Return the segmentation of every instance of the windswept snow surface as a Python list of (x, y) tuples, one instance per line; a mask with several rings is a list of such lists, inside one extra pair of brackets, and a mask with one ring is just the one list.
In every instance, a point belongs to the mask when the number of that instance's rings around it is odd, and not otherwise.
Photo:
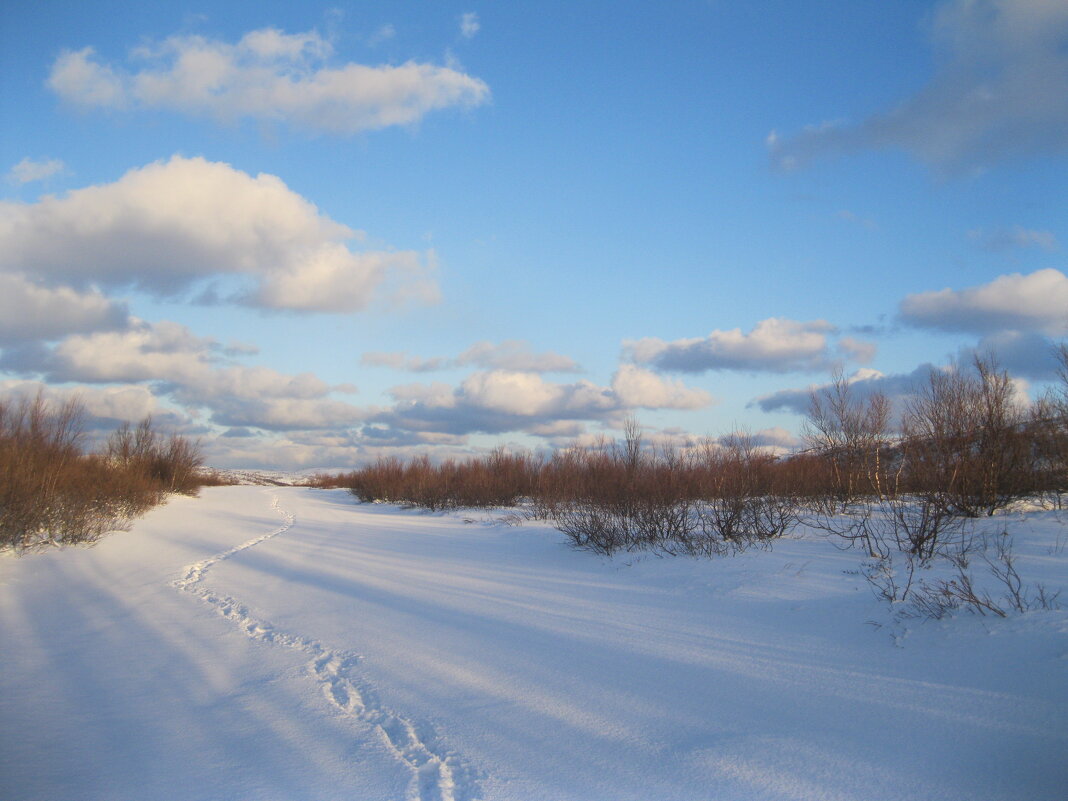
[[(560, 534), (544, 526), (495, 523), (490, 515), (433, 515), (357, 503), (342, 491), (239, 486), (207, 489), (200, 499), (178, 498), (95, 547), (0, 558), (0, 798), (61, 801), (181, 799), (515, 801), (852, 800), (1062, 800), (1068, 780), (1068, 611), (1040, 611), (995, 620), (959, 614), (951, 620), (897, 623), (856, 572), (861, 556), (817, 537), (779, 541), (772, 550), (712, 561), (629, 556), (610, 560), (567, 549)], [(1057, 590), (1068, 582), (1068, 532), (1052, 512), (998, 518), (1016, 534), (1020, 572)]]

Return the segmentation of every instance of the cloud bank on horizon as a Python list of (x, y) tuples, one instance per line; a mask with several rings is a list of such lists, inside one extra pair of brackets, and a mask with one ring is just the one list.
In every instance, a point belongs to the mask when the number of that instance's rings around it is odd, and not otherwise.
[[(1050, 0), (945, 0), (923, 21), (899, 9), (852, 10), (842, 19), (838, 49), (805, 50), (806, 68), (735, 8), (669, 12), (656, 22), (678, 34), (671, 49), (648, 39), (650, 20), (605, 3), (575, 12), (589, 26), (614, 14), (613, 50), (592, 52), (580, 26), (565, 30), (521, 9), (442, 9), (422, 18), (342, 8), (319, 24), (268, 8), (222, 25), (208, 21), (168, 25), (174, 10), (156, 9), (152, 27), (47, 26), (29, 10), (10, 13), (4, 36), (36, 38), (41, 55), (10, 76), (4, 117), (18, 121), (4, 146), (6, 195), (0, 196), (0, 398), (81, 396), (96, 428), (149, 414), (204, 441), (210, 461), (221, 466), (342, 467), (388, 454), (464, 455), (501, 443), (530, 448), (592, 441), (637, 414), (653, 442), (677, 445), (745, 426), (770, 448), (793, 448), (799, 415), (833, 370), (843, 370), (858, 389), (905, 397), (933, 370), (989, 352), (1034, 392), (1054, 375), (1053, 347), (1068, 334), (1062, 189), (1068, 170), (1068, 8)], [(843, 62), (896, 76), (904, 42), (921, 54), (926, 41), (936, 59), (908, 61), (912, 90), (891, 106), (872, 112), (864, 85), (816, 95)], [(761, 140), (749, 118), (715, 100), (733, 94), (751, 97), (754, 118), (857, 117), (858, 123), (825, 123)], [(748, 58), (803, 88), (789, 103), (742, 68)], [(893, 22), (902, 34), (861, 54), (847, 45), (857, 31)], [(898, 150), (934, 175), (920, 179), (885, 150)], [(745, 41), (753, 51), (729, 57), (709, 42)], [(775, 9), (795, 27), (814, 25), (783, 3)], [(764, 147), (780, 171), (758, 165)], [(687, 83), (696, 63), (705, 82)], [(858, 154), (831, 166), (826, 156)]]

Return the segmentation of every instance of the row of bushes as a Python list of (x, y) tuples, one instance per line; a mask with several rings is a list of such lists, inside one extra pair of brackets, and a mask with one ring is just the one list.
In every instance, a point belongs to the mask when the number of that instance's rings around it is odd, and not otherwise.
[(101, 451), (88, 454), (83, 448), (85, 409), (76, 399), (55, 407), (39, 396), (35, 400), (0, 401), (0, 548), (30, 549), (46, 545), (90, 542), (126, 523), (162, 501), (167, 493), (195, 494), (204, 480), (200, 470), (202, 459), (197, 445), (182, 437), (161, 435), (147, 418), (135, 427), (124, 425), (112, 434)]
[(875, 506), (897, 516), (908, 546), (927, 552), (951, 518), (986, 516), (1021, 497), (1044, 493), (1055, 499), (1068, 489), (1068, 350), (1061, 348), (1065, 377), (1059, 390), (1032, 404), (1019, 402), (1011, 378), (990, 359), (978, 359), (966, 368), (933, 373), (901, 412), (893, 415), (889, 399), (876, 393), (862, 398), (842, 376), (812, 397), (805, 434), (809, 447), (805, 452), (776, 458), (742, 433), (683, 450), (644, 447), (637, 422), (629, 420), (623, 442), (603, 442), (599, 447), (563, 449), (545, 457), (500, 451), (464, 462), (386, 459), (347, 474), (319, 477), (318, 486), (347, 486), (362, 502), (380, 500), (431, 509), (514, 506), (522, 500), (530, 514), (553, 522), (578, 547), (608, 553), (623, 550), (654, 550), (670, 553), (709, 554), (765, 542), (786, 532), (800, 519), (867, 542), (870, 536), (833, 521), (838, 514), (860, 511), (853, 519), (871, 519)]

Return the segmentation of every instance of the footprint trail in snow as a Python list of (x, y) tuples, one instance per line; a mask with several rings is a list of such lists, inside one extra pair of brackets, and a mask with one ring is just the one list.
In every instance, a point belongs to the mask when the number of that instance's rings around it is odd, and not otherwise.
[(221, 616), (235, 624), (243, 634), (253, 640), (304, 652), (310, 657), (308, 672), (319, 684), (328, 702), (344, 714), (371, 725), (394, 755), (409, 768), (412, 774), (406, 801), (477, 801), (479, 794), (473, 771), (462, 764), (460, 758), (444, 749), (431, 732), (421, 731), (412, 722), (383, 706), (371, 688), (361, 686), (351, 674), (361, 659), (354, 653), (330, 648), (316, 639), (277, 630), (270, 622), (257, 619), (246, 606), (231, 597), (204, 587), (201, 582), (208, 570), (217, 563), (284, 533), (294, 525), (295, 517), (280, 506), (278, 496), (273, 496), (272, 506), (282, 517), (282, 525), (273, 531), (249, 540), (224, 552), (187, 566), (183, 578), (173, 582), (173, 587), (197, 596), (210, 605)]

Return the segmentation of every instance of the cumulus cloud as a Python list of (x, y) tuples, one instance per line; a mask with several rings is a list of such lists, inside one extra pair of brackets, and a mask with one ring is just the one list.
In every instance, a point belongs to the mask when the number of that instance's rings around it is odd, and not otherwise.
[(93, 289), (80, 292), (68, 287), (48, 287), (40, 286), (19, 275), (0, 273), (0, 346), (39, 340), (54, 340), (71, 333), (81, 333), (124, 328), (128, 323), (128, 312), (125, 304), (112, 301)]
[(774, 162), (785, 169), (802, 166), (818, 157), (868, 149), (901, 148), (941, 173), (980, 169), (1009, 158), (1063, 152), (1068, 146), (1068, 4), (1056, 0), (946, 0), (935, 11), (931, 32), (938, 55), (936, 73), (925, 87), (890, 110), (872, 116), (858, 124), (826, 123), (808, 128), (796, 136), (783, 138), (773, 132), (767, 143)]
[(26, 157), (13, 166), (7, 175), (7, 182), (19, 185), (46, 179), (63, 171), (65, 167), (64, 162), (58, 159), (50, 159), (42, 161), (36, 161)]
[(536, 373), (496, 370), (471, 374), (455, 389), (444, 383), (407, 385), (393, 388), (394, 406), (373, 416), (372, 422), (400, 430), (441, 432), (455, 434), (519, 431), (545, 436), (557, 436), (570, 422), (615, 420), (635, 408), (697, 409), (711, 404), (714, 398), (705, 391), (685, 387), (681, 382), (668, 380), (633, 365), (622, 365), (607, 388), (584, 380), (566, 384), (548, 381)]
[(1018, 225), (1007, 228), (998, 228), (990, 230), (976, 229), (968, 232), (968, 237), (988, 252), (1004, 252), (1020, 248), (1037, 248), (1047, 251), (1054, 251), (1059, 247), (1056, 237), (1052, 232), (1045, 230), (1028, 229)]
[(32, 204), (0, 203), (0, 270), (34, 275), (37, 279), (84, 290), (92, 286), (136, 288), (159, 296), (174, 296), (214, 277), (237, 276), (247, 284), (223, 299), (264, 308), (303, 311), (350, 312), (364, 308), (374, 296), (390, 288), (434, 296), (433, 259), (412, 251), (359, 251), (349, 247), (364, 235), (329, 218), (274, 176), (263, 173), (253, 177), (226, 164), (178, 156), (131, 171), (115, 182), (76, 190), (62, 197), (46, 197)]
[(535, 374), (505, 371), (474, 373), (462, 382), (459, 398), (472, 406), (516, 417), (548, 417), (575, 414), (580, 416), (603, 411), (614, 405), (614, 399), (601, 388), (584, 381), (571, 384), (559, 384), (547, 381)]
[(1027, 275), (1015, 273), (1001, 276), (986, 284), (961, 290), (946, 289), (909, 295), (900, 304), (900, 316), (906, 322), (916, 327), (984, 334), (1002, 330), (1038, 331), (1057, 337), (1068, 332), (1068, 276), (1055, 269), (1043, 269)]
[(612, 378), (612, 391), (623, 408), (632, 408), (639, 407), (651, 409), (667, 408), (672, 409), (696, 409), (710, 405), (713, 400), (712, 396), (703, 390), (688, 388), (681, 381), (665, 379), (652, 372), (630, 364), (623, 364)]
[(312, 131), (346, 134), (416, 123), (432, 111), (452, 107), (474, 107), (486, 102), (491, 94), (486, 83), (451, 67), (410, 61), (400, 65), (369, 66), (353, 63), (332, 65), (333, 45), (315, 31), (287, 34), (272, 27), (248, 32), (236, 44), (197, 36), (175, 36), (133, 49), (130, 60), (136, 65), (132, 70), (99, 62), (92, 48), (63, 52), (52, 65), (47, 85), (63, 99), (78, 106), (117, 109), (164, 109), (231, 122), (246, 118), (288, 122)]
[(217, 396), (212, 399), (212, 423), (229, 426), (249, 426), (272, 431), (288, 431), (296, 429), (344, 429), (362, 422), (367, 415), (366, 411), (349, 403), (329, 398), (292, 398), (282, 397), (240, 398)]
[(224, 359), (227, 349), (212, 339), (195, 335), (182, 325), (165, 321), (154, 325), (138, 322), (128, 330), (69, 336), (54, 346), (22, 357), (22, 372), (37, 372), (54, 382), (80, 382), (95, 384), (144, 382), (157, 393), (188, 409), (208, 409), (215, 424), (235, 427), (246, 426), (275, 430), (294, 428), (313, 429), (352, 425), (366, 418), (367, 411), (331, 396), (335, 393), (353, 393), (356, 388), (348, 384), (330, 385), (311, 373), (290, 375), (265, 367), (233, 364)]
[(135, 385), (126, 385), (103, 387), (55, 387), (39, 381), (3, 380), (0, 384), (0, 400), (32, 399), (40, 395), (46, 402), (61, 404), (72, 399), (77, 399), (84, 405), (88, 418), (86, 422), (88, 429), (110, 430), (123, 422), (136, 422), (150, 416), (162, 424), (175, 428), (188, 427), (190, 420), (188, 416), (162, 403), (147, 387)]
[(824, 370), (832, 363), (828, 353), (828, 334), (835, 331), (834, 325), (822, 320), (801, 322), (780, 318), (770, 318), (758, 323), (748, 334), (738, 328), (727, 330), (715, 330), (706, 337), (683, 339), (668, 342), (655, 337), (623, 342), (625, 353), (636, 363), (652, 366), (656, 369), (695, 373), (713, 370), (736, 370), (782, 372), (797, 370)]

